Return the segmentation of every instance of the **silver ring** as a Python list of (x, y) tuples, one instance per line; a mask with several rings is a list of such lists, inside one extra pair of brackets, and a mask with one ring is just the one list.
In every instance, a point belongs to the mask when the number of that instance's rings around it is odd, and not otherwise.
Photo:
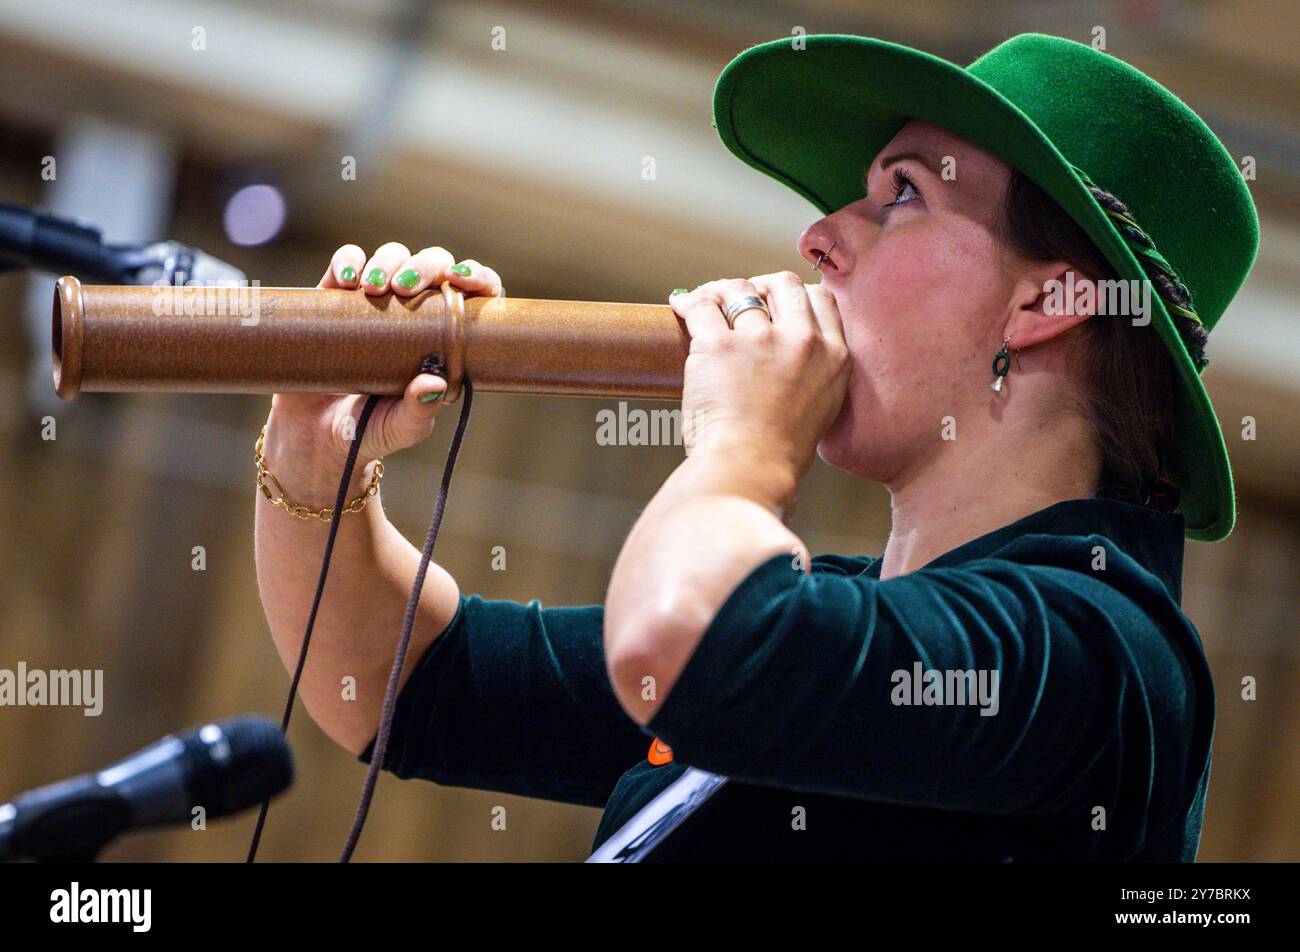
[(729, 327), (734, 326), (734, 320), (740, 313), (752, 309), (762, 310), (770, 320), (771, 316), (767, 306), (761, 298), (753, 295), (748, 295), (728, 305), (724, 315)]
[(830, 246), (825, 251), (819, 252), (817, 260), (814, 266), (814, 271), (820, 272), (820, 268), (821, 266), (834, 248), (838, 240), (833, 240)]

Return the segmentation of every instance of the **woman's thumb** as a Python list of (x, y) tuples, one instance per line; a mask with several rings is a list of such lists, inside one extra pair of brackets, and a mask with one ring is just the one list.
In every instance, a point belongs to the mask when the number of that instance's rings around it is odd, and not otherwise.
[(416, 376), (408, 385), (401, 399), (390, 406), (382, 430), (385, 443), (392, 445), (385, 447), (385, 452), (393, 452), (416, 444), (427, 438), (434, 430), (435, 418), (441, 407), (447, 384), (444, 378), (432, 374), (424, 373)]

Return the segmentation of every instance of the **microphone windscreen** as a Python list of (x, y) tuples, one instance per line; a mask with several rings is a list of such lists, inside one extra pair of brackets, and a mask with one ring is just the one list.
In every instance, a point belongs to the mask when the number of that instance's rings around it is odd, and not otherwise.
[(278, 725), (266, 718), (245, 716), (206, 725), (181, 736), (185, 748), (182, 757), (188, 790), (195, 805), (204, 807), (209, 817), (225, 816), (260, 803), (286, 789), (293, 780), (293, 760), (288, 744)]

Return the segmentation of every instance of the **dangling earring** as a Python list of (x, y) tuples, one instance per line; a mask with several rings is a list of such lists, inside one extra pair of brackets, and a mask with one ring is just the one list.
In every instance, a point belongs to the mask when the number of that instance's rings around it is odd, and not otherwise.
[(1010, 354), (1008, 348), (1010, 338), (1005, 338), (1002, 343), (1002, 348), (995, 356), (992, 363), (992, 370), (995, 375), (994, 379), (989, 385), (990, 389), (999, 395), (1003, 392), (1004, 381), (1010, 368)]

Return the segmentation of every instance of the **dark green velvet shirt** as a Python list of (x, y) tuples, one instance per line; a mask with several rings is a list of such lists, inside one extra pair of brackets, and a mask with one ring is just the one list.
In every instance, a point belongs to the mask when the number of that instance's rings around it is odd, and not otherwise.
[[(1198, 634), (1180, 609), (1183, 517), (1104, 499), (1061, 502), (953, 549), (913, 573), (881, 581), (879, 558), (817, 555), (807, 576), (782, 554), (758, 565), (729, 595), (649, 727), (642, 729), (623, 713), (610, 687), (602, 652), (602, 606), (554, 607), (462, 595), (457, 615), (419, 661), (399, 698), (385, 768), (400, 777), (605, 807), (596, 846), (691, 765), (733, 778), (659, 847), (653, 860), (1071, 861), (1193, 861), (1197, 852), (1208, 780), (1214, 704), (1211, 676)], [(959, 695), (955, 671), (997, 677), (997, 706)], [(672, 747), (673, 762), (655, 766), (646, 757), (653, 736)]]

